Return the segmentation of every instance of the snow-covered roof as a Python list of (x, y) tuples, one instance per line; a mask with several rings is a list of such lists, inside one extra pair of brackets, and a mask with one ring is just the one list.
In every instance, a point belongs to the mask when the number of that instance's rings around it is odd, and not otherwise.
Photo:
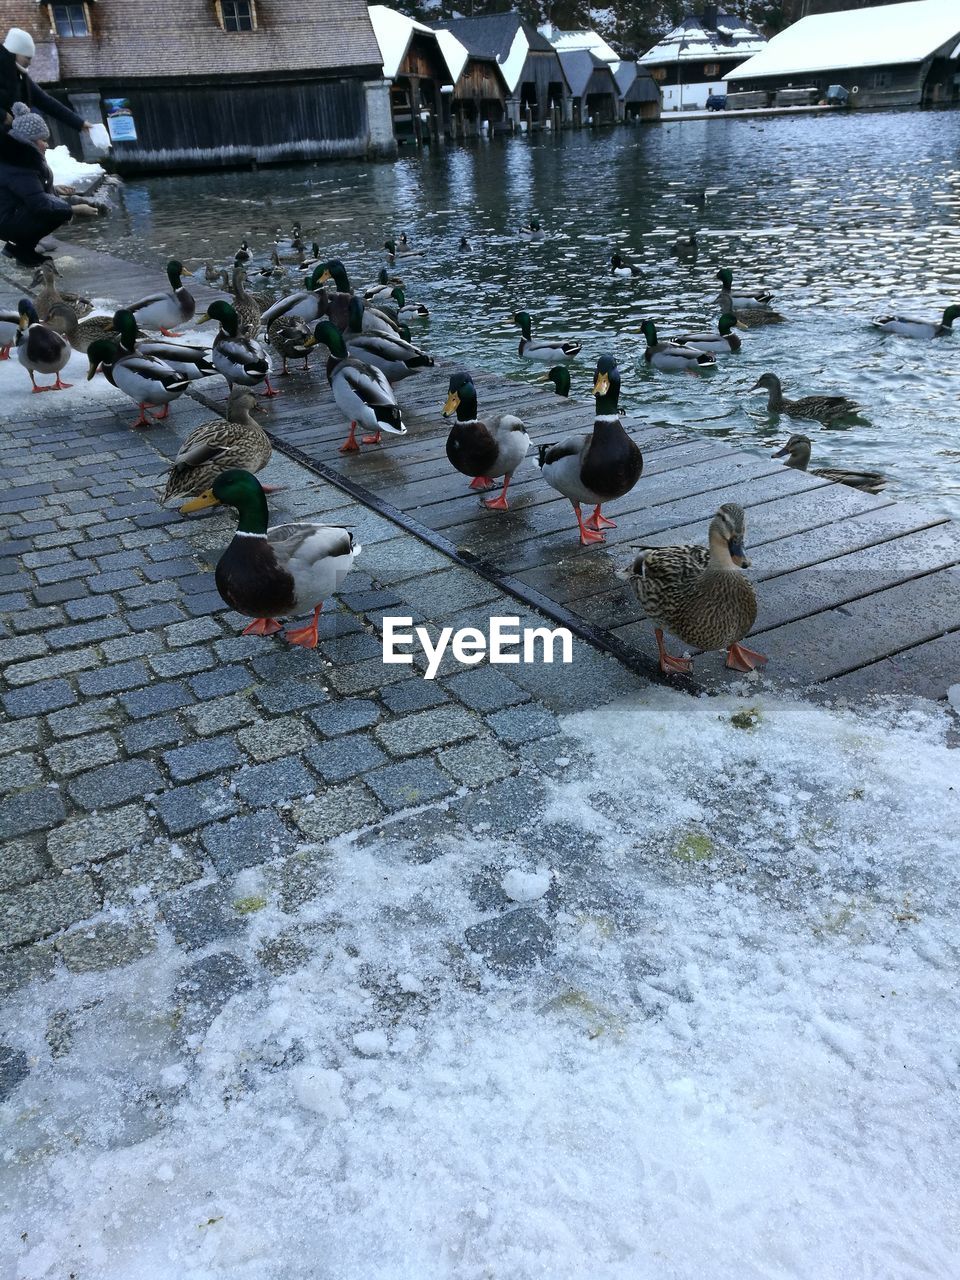
[[(648, 68), (641, 68), (636, 61), (618, 61), (610, 66), (616, 80), (620, 98), (625, 99), (629, 93), (631, 101), (651, 101), (655, 102), (660, 100), (660, 92)], [(635, 85), (637, 90), (631, 93)]]
[(368, 11), (381, 53), (384, 75), (388, 80), (395, 77), (403, 61), (415, 32), (423, 33), (436, 40), (438, 33), (426, 25), (382, 5), (373, 5), (368, 7)]
[[(611, 65), (588, 49), (576, 49), (572, 50), (558, 50), (558, 55), (571, 92), (574, 97), (583, 97), (588, 91), (608, 93), (615, 97), (619, 96), (618, 87), (612, 73)], [(591, 79), (597, 71), (601, 71), (601, 78), (591, 86)]]
[(802, 19), (772, 39), (764, 50), (736, 70), (736, 80), (740, 80), (816, 71), (921, 62), (943, 46), (954, 44), (960, 31), (960, 3), (956, 0), (911, 0), (907, 3), (891, 4), (873, 8), (815, 15)]
[(655, 46), (646, 52), (638, 61), (642, 64), (660, 64), (708, 60), (712, 57), (721, 58), (740, 56), (745, 60), (765, 48), (766, 40), (754, 25), (736, 16), (718, 12), (715, 26), (706, 26), (700, 17), (688, 16)]
[(549, 24), (544, 24), (539, 29), (559, 53), (584, 50), (588, 50), (603, 61), (609, 63), (616, 63), (620, 57), (607, 42), (594, 30), (563, 31), (554, 28)]
[(467, 49), (452, 32), (445, 30), (439, 30), (435, 33), (440, 49), (449, 71), (452, 83), (456, 85), (470, 56)]

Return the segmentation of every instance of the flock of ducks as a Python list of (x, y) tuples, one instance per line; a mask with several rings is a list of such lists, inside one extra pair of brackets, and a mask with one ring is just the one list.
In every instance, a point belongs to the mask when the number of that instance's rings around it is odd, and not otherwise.
[[(278, 619), (312, 613), (309, 624), (286, 631), (289, 643), (314, 647), (322, 603), (343, 581), (360, 549), (348, 529), (306, 522), (270, 526), (265, 486), (255, 476), (271, 459), (271, 442), (254, 417), (256, 386), (272, 397), (271, 352), (280, 359), (284, 376), (292, 359), (306, 367), (317, 346), (327, 351), (325, 372), (333, 398), (349, 427), (340, 451), (353, 454), (381, 442), (383, 434), (407, 435), (394, 385), (435, 364), (432, 357), (412, 340), (410, 326), (429, 317), (425, 305), (408, 300), (402, 279), (390, 273), (400, 261), (421, 257), (404, 234), (383, 242), (386, 264), (371, 284), (354, 289), (341, 260), (323, 257), (296, 223), (288, 236), (278, 228), (268, 264), (257, 269), (249, 242), (242, 240), (230, 270), (205, 266), (205, 278), (230, 292), (200, 315), (183, 278), (192, 274), (175, 258), (166, 265), (168, 288), (134, 301), (109, 316), (95, 315), (88, 300), (58, 291), (53, 264), (45, 264), (35, 281), (37, 297), (20, 299), (16, 313), (0, 311), (0, 360), (15, 352), (37, 392), (69, 388), (60, 376), (74, 348), (87, 353), (88, 380), (101, 373), (139, 407), (135, 428), (153, 425), (194, 380), (220, 373), (230, 387), (226, 416), (200, 425), (183, 442), (167, 477), (162, 501), (181, 500), (184, 514), (225, 503), (238, 512), (237, 532), (216, 567), (217, 588), (228, 606), (253, 619), (244, 634), (269, 635), (281, 629)], [(688, 673), (693, 662), (666, 652), (664, 631), (698, 651), (726, 650), (728, 668), (747, 673), (768, 659), (741, 644), (757, 617), (756, 592), (745, 574), (745, 514), (738, 504), (725, 503), (710, 521), (707, 546), (644, 547), (618, 576), (631, 585), (655, 630), (661, 672)], [(602, 353), (593, 370), (593, 427), (538, 446), (537, 459), (543, 480), (573, 505), (581, 546), (601, 544), (615, 523), (602, 508), (631, 492), (643, 473), (643, 457), (620, 419), (621, 374), (613, 355)], [(530, 437), (518, 416), (482, 419), (473, 377), (463, 369), (451, 376), (443, 416), (452, 420), (446, 443), (447, 460), (481, 493), (503, 484), (483, 505), (493, 511), (507, 511), (510, 481), (530, 451)], [(768, 290), (734, 287), (733, 273), (721, 268), (718, 328), (660, 340), (654, 320), (643, 321), (644, 363), (664, 371), (699, 371), (742, 349), (737, 314), (749, 312), (752, 324), (780, 322)], [(569, 362), (581, 354), (582, 341), (534, 336), (530, 313), (517, 311), (518, 357), (551, 366), (544, 376), (561, 398), (570, 392)], [(817, 395), (787, 400), (777, 375), (766, 372), (752, 389), (766, 391), (768, 412), (827, 423), (858, 413), (857, 405), (846, 397)], [(949, 333), (960, 306), (950, 306), (939, 323), (890, 314), (872, 322), (880, 329), (913, 338), (933, 338)], [(825, 468), (814, 473), (874, 494), (885, 484), (879, 473)], [(812, 454), (809, 436), (794, 433), (775, 455), (806, 471)], [(183, 326), (210, 321), (219, 326), (211, 344), (181, 341)], [(615, 277), (636, 277), (641, 270), (614, 252), (610, 270)], [(693, 231), (673, 246), (675, 256), (695, 259), (698, 247)], [(289, 279), (287, 261), (303, 272), (297, 288), (276, 297), (276, 285)], [(543, 240), (542, 225), (533, 218), (518, 230), (521, 240)], [(37, 375), (55, 376), (53, 385), (39, 385)], [(251, 277), (273, 288), (248, 289)], [(465, 236), (459, 252), (471, 251)]]

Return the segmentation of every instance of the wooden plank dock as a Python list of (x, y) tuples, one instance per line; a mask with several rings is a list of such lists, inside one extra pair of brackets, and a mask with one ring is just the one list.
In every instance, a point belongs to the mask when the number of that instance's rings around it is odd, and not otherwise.
[[(860, 698), (867, 693), (909, 693), (941, 698), (960, 676), (960, 525), (912, 504), (865, 494), (786, 467), (762, 452), (625, 417), (625, 423), (644, 453), (644, 473), (634, 490), (608, 508), (618, 527), (609, 531), (607, 544), (580, 548), (571, 506), (541, 479), (533, 450), (510, 486), (510, 511), (490, 512), (446, 459), (444, 447), (449, 425), (440, 415), (453, 365), (444, 362), (397, 385), (409, 434), (347, 456), (338, 452), (347, 429), (326, 382), (322, 347), (309, 370), (275, 380), (283, 395), (265, 403), (261, 419), (277, 447), (529, 605), (540, 609), (652, 679), (659, 679), (653, 635), (632, 592), (614, 575), (631, 557), (631, 544), (704, 543), (709, 519), (721, 502), (738, 501), (747, 511), (747, 548), (760, 609), (750, 643), (771, 658), (764, 674), (774, 683)], [(550, 387), (491, 375), (474, 366), (480, 416), (514, 412), (523, 418), (534, 445), (592, 425), (593, 403), (559, 398)], [(132, 264), (81, 251), (67, 288), (102, 292), (105, 278), (122, 298), (146, 291), (155, 276)], [(721, 654), (697, 657), (694, 683), (708, 688), (729, 682)], [(200, 399), (221, 395), (212, 381)]]

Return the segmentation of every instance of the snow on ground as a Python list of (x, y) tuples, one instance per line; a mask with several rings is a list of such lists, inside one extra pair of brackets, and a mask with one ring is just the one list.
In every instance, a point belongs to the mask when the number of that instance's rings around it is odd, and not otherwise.
[[(43, 394), (56, 399), (57, 408), (68, 403), (82, 404), (84, 408), (90, 408), (92, 403), (116, 406), (133, 403), (120, 391), (111, 385), (103, 375), (99, 374), (87, 382), (89, 363), (85, 353), (72, 351), (69, 361), (60, 374), (61, 380), (70, 384), (70, 389)], [(0, 361), (0, 401), (5, 415), (12, 421), (18, 421), (22, 416), (37, 415), (49, 402), (33, 392), (29, 372), (19, 361), (15, 346), (7, 361)], [(55, 375), (41, 373), (36, 375), (38, 386), (53, 386)]]
[[(233, 892), (254, 903), (252, 944), (296, 923), (309, 949), (301, 968), (235, 996), (209, 1028), (172, 1027), (173, 948), (121, 972), (65, 978), (13, 999), (5, 1037), (33, 1057), (33, 1072), (4, 1110), (2, 1239), (19, 1243), (15, 1280), (54, 1280), (74, 1271), (85, 1280), (531, 1280), (536, 1277), (642, 1280), (947, 1280), (960, 1274), (958, 1106), (957, 754), (946, 746), (950, 710), (917, 703), (856, 712), (763, 695), (698, 699), (653, 689), (641, 697), (569, 719), (546, 781), (546, 813), (522, 845), (481, 824), (431, 857), (398, 839), (342, 839), (329, 848), (327, 893), (286, 916), (267, 903), (265, 871), (244, 871)], [(498, 977), (465, 947), (464, 929), (498, 912), (478, 905), (470, 883), (481, 868), (552, 877), (546, 896), (522, 908), (552, 922), (557, 949), (542, 969)], [(58, 1009), (74, 1040), (71, 1052), (55, 1058), (47, 1020)], [(167, 1121), (146, 1127), (133, 1102), (146, 1096)]]
[(59, 186), (70, 186), (82, 182), (86, 183), (95, 178), (101, 177), (105, 172), (102, 166), (96, 163), (88, 163), (74, 159), (65, 144), (49, 149), (45, 154), (45, 158), (53, 174), (55, 184)]

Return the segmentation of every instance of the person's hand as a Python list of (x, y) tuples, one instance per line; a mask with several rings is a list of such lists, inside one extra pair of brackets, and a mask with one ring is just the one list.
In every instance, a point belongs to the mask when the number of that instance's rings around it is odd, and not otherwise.
[(99, 210), (95, 207), (89, 204), (83, 203), (79, 203), (72, 206), (72, 211), (75, 216), (88, 217), (99, 217)]
[(92, 123), (86, 120), (81, 127), (81, 131), (89, 133), (92, 128)]
[(56, 185), (54, 189), (55, 194), (61, 197), (66, 197), (75, 194), (73, 187), (68, 185)]

